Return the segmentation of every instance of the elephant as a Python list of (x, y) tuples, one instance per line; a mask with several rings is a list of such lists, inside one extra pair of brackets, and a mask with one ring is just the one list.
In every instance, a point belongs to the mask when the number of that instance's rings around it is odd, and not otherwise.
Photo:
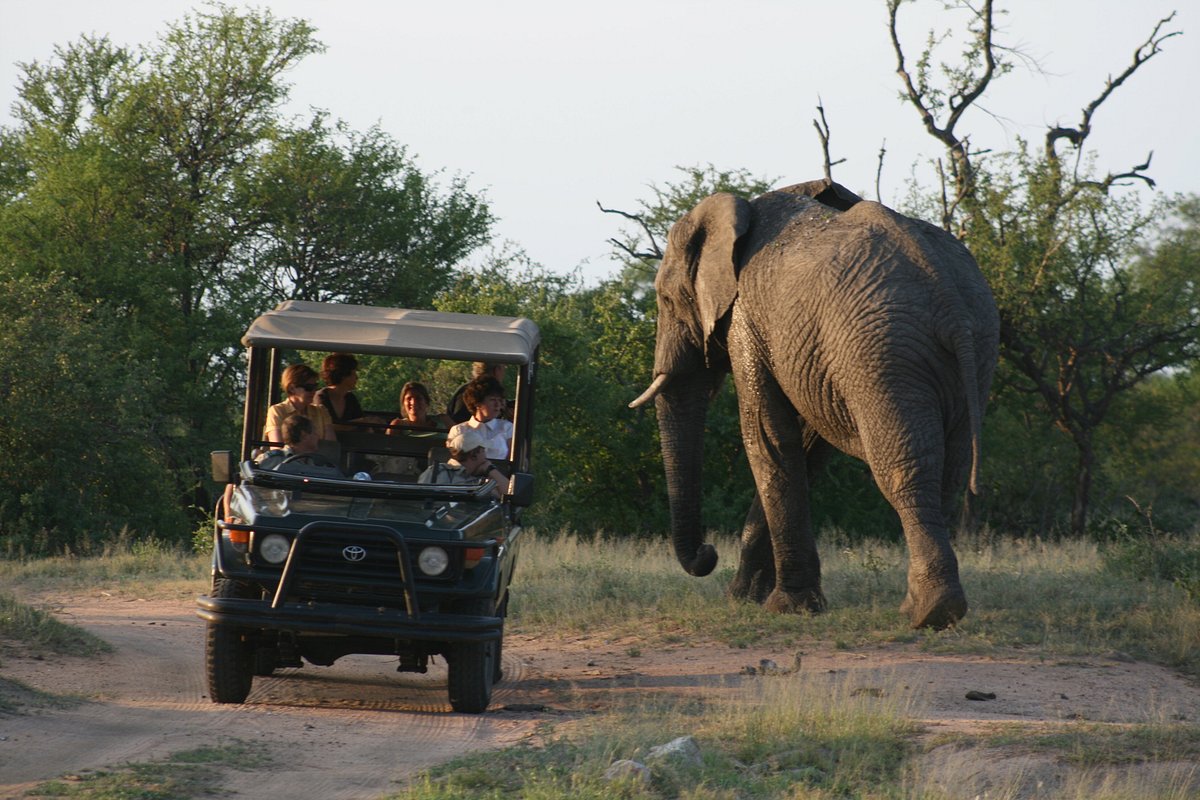
[(826, 178), (772, 191), (750, 201), (724, 192), (703, 199), (672, 226), (655, 283), (658, 308), (653, 382), (631, 407), (655, 400), (676, 556), (688, 574), (709, 575), (718, 563), (715, 548), (704, 540), (700, 517), (704, 428), (709, 402), (728, 372), (733, 374), (744, 446), (757, 490), (741, 536), (741, 560), (728, 592), (777, 612), (818, 612), (827, 608), (809, 505), (809, 484), (835, 448), (866, 462), (880, 491), (899, 515), (909, 555), (906, 595), (899, 608), (913, 628), (952, 626), (965, 616), (968, 606), (951, 540), (948, 511), (965, 483), (977, 494), (982, 418), (998, 357), (999, 315), (990, 289), (968, 249), (946, 231), (866, 200)]

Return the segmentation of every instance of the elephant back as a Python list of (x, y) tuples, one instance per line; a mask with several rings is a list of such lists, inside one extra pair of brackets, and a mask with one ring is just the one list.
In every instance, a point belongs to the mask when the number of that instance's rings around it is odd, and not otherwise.
[(824, 246), (819, 240), (821, 233), (843, 213), (816, 200), (806, 193), (779, 190), (763, 194), (751, 201), (753, 224), (740, 245), (739, 263), (744, 266), (761, 259), (773, 260), (778, 257), (789, 258), (794, 254), (788, 250), (797, 247), (809, 252), (814, 252)]

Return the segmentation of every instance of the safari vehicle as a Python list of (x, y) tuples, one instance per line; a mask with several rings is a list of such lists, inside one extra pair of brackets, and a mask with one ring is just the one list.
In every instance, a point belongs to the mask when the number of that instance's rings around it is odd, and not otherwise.
[[(255, 677), (308, 664), (327, 666), (349, 653), (399, 656), (399, 671), (424, 672), (435, 655), (446, 661), (450, 705), (458, 712), (485, 712), (501, 670), (503, 629), (521, 537), (520, 513), (531, 501), (530, 450), (539, 330), (531, 320), (297, 301), (288, 301), (256, 319), (241, 340), (249, 354), (241, 450), (212, 453), (214, 481), (234, 485), (228, 511), (218, 504), (215, 525), (211, 593), (198, 599), (198, 615), (207, 622), (206, 664), (210, 698), (217, 703), (244, 703)], [(284, 354), (299, 351), (505, 363), (516, 376), (510, 461), (492, 461), (510, 480), (497, 501), (492, 480), (480, 485), (424, 485), (416, 482), (419, 469), (445, 455), (445, 433), (366, 426), (338, 432), (338, 444), (327, 452), (293, 456), (271, 470), (257, 464), (254, 457), (270, 445), (263, 438), (268, 406), (279, 394)]]

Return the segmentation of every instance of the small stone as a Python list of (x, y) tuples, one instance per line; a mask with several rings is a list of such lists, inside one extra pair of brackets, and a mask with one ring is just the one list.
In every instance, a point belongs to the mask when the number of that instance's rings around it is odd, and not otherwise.
[(702, 754), (698, 745), (692, 736), (683, 736), (675, 739), (665, 744), (657, 746), (651, 749), (646, 758), (648, 762), (657, 760), (661, 761), (668, 760), (674, 760), (699, 766), (703, 764)]

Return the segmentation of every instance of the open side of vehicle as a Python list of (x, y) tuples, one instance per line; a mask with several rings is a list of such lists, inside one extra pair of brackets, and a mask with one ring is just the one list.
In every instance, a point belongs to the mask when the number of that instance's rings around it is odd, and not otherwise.
[[(482, 713), (488, 707), (494, 682), (500, 679), (503, 632), (509, 591), (521, 542), (520, 512), (532, 501), (530, 453), (539, 333), (535, 324), (525, 319), (290, 301), (256, 319), (242, 340), (249, 353), (242, 450), (213, 452), (213, 479), (233, 485), (229, 509), (217, 507), (211, 593), (198, 599), (198, 615), (207, 622), (206, 659), (210, 696), (217, 703), (242, 703), (248, 698), (254, 678), (304, 664), (329, 665), (349, 653), (399, 656), (399, 671), (425, 672), (431, 655), (447, 660), (449, 701), (456, 712)], [(297, 458), (285, 468), (263, 469), (252, 457), (268, 444), (262, 438), (268, 404), (278, 393), (284, 349), (503, 363), (516, 367), (511, 458), (502, 466), (510, 481), (497, 501), (492, 481), (477, 485), (428, 485), (415, 482), (429, 460), (443, 457), (444, 432), (406, 430), (388, 435), (376, 426), (338, 432), (337, 448)]]

